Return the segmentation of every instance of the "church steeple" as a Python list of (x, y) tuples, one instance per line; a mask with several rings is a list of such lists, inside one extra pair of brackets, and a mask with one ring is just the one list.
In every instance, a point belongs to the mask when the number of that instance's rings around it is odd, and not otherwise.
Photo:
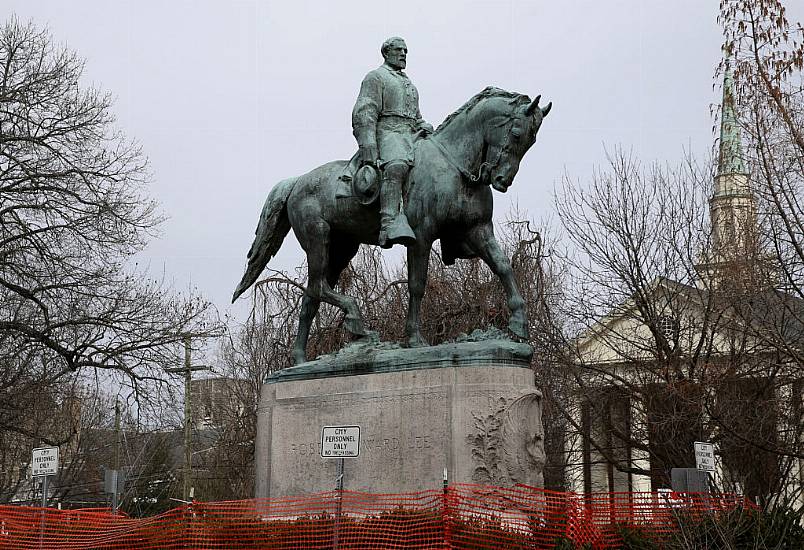
[(746, 195), (751, 197), (751, 193), (748, 183), (748, 176), (744, 160), (739, 123), (737, 118), (733, 86), (733, 79), (731, 70), (727, 67), (724, 76), (722, 101), (718, 163), (718, 172), (715, 180), (714, 199), (720, 196)]
[(749, 177), (744, 158), (733, 86), (733, 75), (728, 66), (724, 75), (721, 111), (718, 168), (709, 204), (711, 231), (711, 241), (706, 260), (699, 268), (700, 275), (713, 284), (718, 284), (725, 278), (733, 277), (746, 270), (757, 256), (756, 221), (756, 203), (749, 184)]
[(721, 116), (720, 139), (718, 170), (718, 175), (733, 174), (745, 174), (746, 170), (743, 158), (740, 130), (737, 118), (734, 99), (732, 71), (727, 67), (724, 76)]

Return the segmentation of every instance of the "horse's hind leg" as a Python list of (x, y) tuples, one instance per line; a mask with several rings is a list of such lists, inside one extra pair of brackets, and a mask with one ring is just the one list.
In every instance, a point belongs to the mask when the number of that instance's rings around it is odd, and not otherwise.
[(306, 348), (313, 319), (317, 313), (320, 305), (320, 300), (312, 297), (306, 292), (302, 300), (298, 329), (293, 350), (293, 360), (294, 364), (299, 364), (306, 361)]
[[(322, 221), (308, 228), (311, 238), (307, 239), (302, 244), (307, 252), (309, 276), (306, 293), (313, 298), (329, 303), (345, 311), (346, 315), (344, 325), (345, 329), (355, 336), (367, 336), (362, 317), (355, 299), (335, 291), (329, 281), (330, 269), (330, 243), (331, 237), (328, 225)], [(336, 265), (339, 260), (334, 257)], [(338, 243), (340, 247), (344, 243)]]
[(507, 304), (510, 312), (509, 329), (515, 335), (524, 339), (528, 339), (528, 324), (525, 303), (517, 287), (510, 261), (501, 249), (494, 235), (491, 223), (476, 226), (468, 232), (467, 237), (471, 247), (487, 264), (494, 273), (500, 278), (507, 296)]
[[(298, 364), (306, 361), (306, 348), (313, 319), (317, 313), (320, 305), (320, 300), (305, 293), (302, 302), (298, 330), (293, 349), (294, 364)], [(337, 284), (340, 274), (347, 266), (357, 251), (359, 244), (341, 243), (337, 251), (330, 250), (329, 256), (330, 260), (327, 278), (328, 285), (334, 288)]]

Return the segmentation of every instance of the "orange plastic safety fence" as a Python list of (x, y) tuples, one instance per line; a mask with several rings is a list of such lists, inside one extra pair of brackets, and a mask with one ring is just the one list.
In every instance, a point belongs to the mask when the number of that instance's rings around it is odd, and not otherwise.
[(678, 521), (682, 518), (697, 519), (741, 506), (755, 507), (742, 497), (722, 495), (659, 493), (595, 493), (586, 495), (551, 491), (523, 486), (504, 488), (464, 484), (455, 484), (450, 490), (446, 514), (451, 545), (456, 548), (475, 548), (482, 540), (492, 548), (553, 548), (560, 539), (568, 539), (576, 545), (590, 544), (595, 549), (617, 548), (621, 546), (620, 527), (639, 528), (659, 543), (672, 534)]
[(226, 548), (271, 549), (312, 548), (316, 549), (473, 548), (505, 549), (552, 548), (562, 537), (578, 544), (590, 543), (594, 549), (616, 548), (620, 542), (616, 527), (623, 525), (641, 528), (659, 542), (671, 534), (680, 515), (695, 517), (749, 505), (742, 498), (726, 495), (678, 495), (650, 493), (604, 493), (585, 495), (556, 492), (522, 486), (507, 488), (456, 483), (447, 489), (403, 494), (372, 494), (347, 491), (321, 493), (297, 497), (208, 503), (196, 502), (153, 517), (139, 519), (113, 515), (107, 510), (62, 510), (0, 505), (0, 550), (9, 549), (213, 549)]

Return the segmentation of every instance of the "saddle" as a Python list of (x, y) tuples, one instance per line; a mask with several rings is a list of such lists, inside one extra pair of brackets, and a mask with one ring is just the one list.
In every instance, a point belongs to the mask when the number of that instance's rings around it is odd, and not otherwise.
[[(371, 205), (378, 201), (382, 176), (377, 169), (370, 166), (360, 166), (359, 153), (356, 152), (349, 161), (338, 179), (338, 187), (336, 191), (336, 198), (356, 198), (362, 205)], [(413, 157), (415, 165), (416, 152), (421, 143), (430, 140), (426, 137), (416, 137), (413, 146)], [(408, 175), (408, 186), (411, 182), (410, 178), (411, 170)]]
[[(379, 172), (371, 166), (361, 166), (357, 152), (350, 160), (337, 180), (336, 198), (356, 198), (361, 204), (369, 206), (378, 202), (381, 180)], [(441, 236), (440, 241), (440, 248), (442, 260), (445, 265), (453, 265), (457, 259), (469, 259), (477, 257), (477, 253), (465, 242), (461, 239), (451, 239), (447, 236)], [(414, 144), (414, 162), (417, 157), (416, 153), (423, 143), (437, 143), (424, 137)], [(408, 187), (412, 183), (410, 179), (413, 172), (411, 169), (408, 176)]]

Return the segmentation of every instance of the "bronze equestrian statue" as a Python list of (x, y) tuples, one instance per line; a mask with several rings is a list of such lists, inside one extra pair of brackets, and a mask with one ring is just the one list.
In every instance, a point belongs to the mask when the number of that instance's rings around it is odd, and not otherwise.
[[(427, 139), (415, 139), (428, 131), (418, 112), (418, 94), (403, 83), (406, 92), (405, 111), (383, 114), (384, 104), (372, 107), (372, 116), (366, 115), (360, 96), (354, 110), (355, 130), (360, 150), (353, 160), (334, 161), (276, 184), (267, 197), (248, 256), (248, 267), (233, 296), (233, 301), (252, 285), (279, 248), (291, 227), (307, 255), (308, 277), (293, 354), (295, 364), (304, 362), (310, 327), (322, 300), (346, 311), (344, 327), (357, 338), (369, 336), (355, 299), (334, 290), (340, 275), (362, 243), (389, 246), (396, 242), (407, 244), (409, 304), (406, 326), (407, 343), (411, 346), (427, 345), (419, 330), (419, 313), (427, 278), (428, 263), (433, 242), (440, 238), (442, 258), (448, 266), (459, 258), (481, 257), (502, 281), (511, 315), (508, 330), (522, 339), (529, 337), (525, 304), (517, 288), (509, 261), (495, 239), (492, 221), (493, 203), (492, 188), (504, 193), (511, 186), (522, 158), (534, 143), (544, 117), (549, 113), (552, 104), (540, 109), (538, 96), (533, 100), (524, 95), (490, 87), (478, 93), (445, 120)], [(371, 163), (383, 169), (380, 203), (363, 200), (353, 184)], [(388, 54), (401, 56), (403, 69), (408, 48), (397, 38), (385, 42), (382, 52), (392, 72)], [(365, 129), (361, 125), (377, 113), (377, 127)], [(405, 188), (403, 212), (399, 213), (400, 188)], [(382, 67), (368, 74), (360, 90), (363, 97), (367, 80)], [(372, 151), (370, 135), (372, 128), (378, 146)], [(410, 119), (385, 122), (385, 116)], [(343, 177), (353, 171), (358, 168), (355, 178)], [(385, 100), (385, 93), (372, 95)], [(405, 226), (413, 233), (406, 235)]]

